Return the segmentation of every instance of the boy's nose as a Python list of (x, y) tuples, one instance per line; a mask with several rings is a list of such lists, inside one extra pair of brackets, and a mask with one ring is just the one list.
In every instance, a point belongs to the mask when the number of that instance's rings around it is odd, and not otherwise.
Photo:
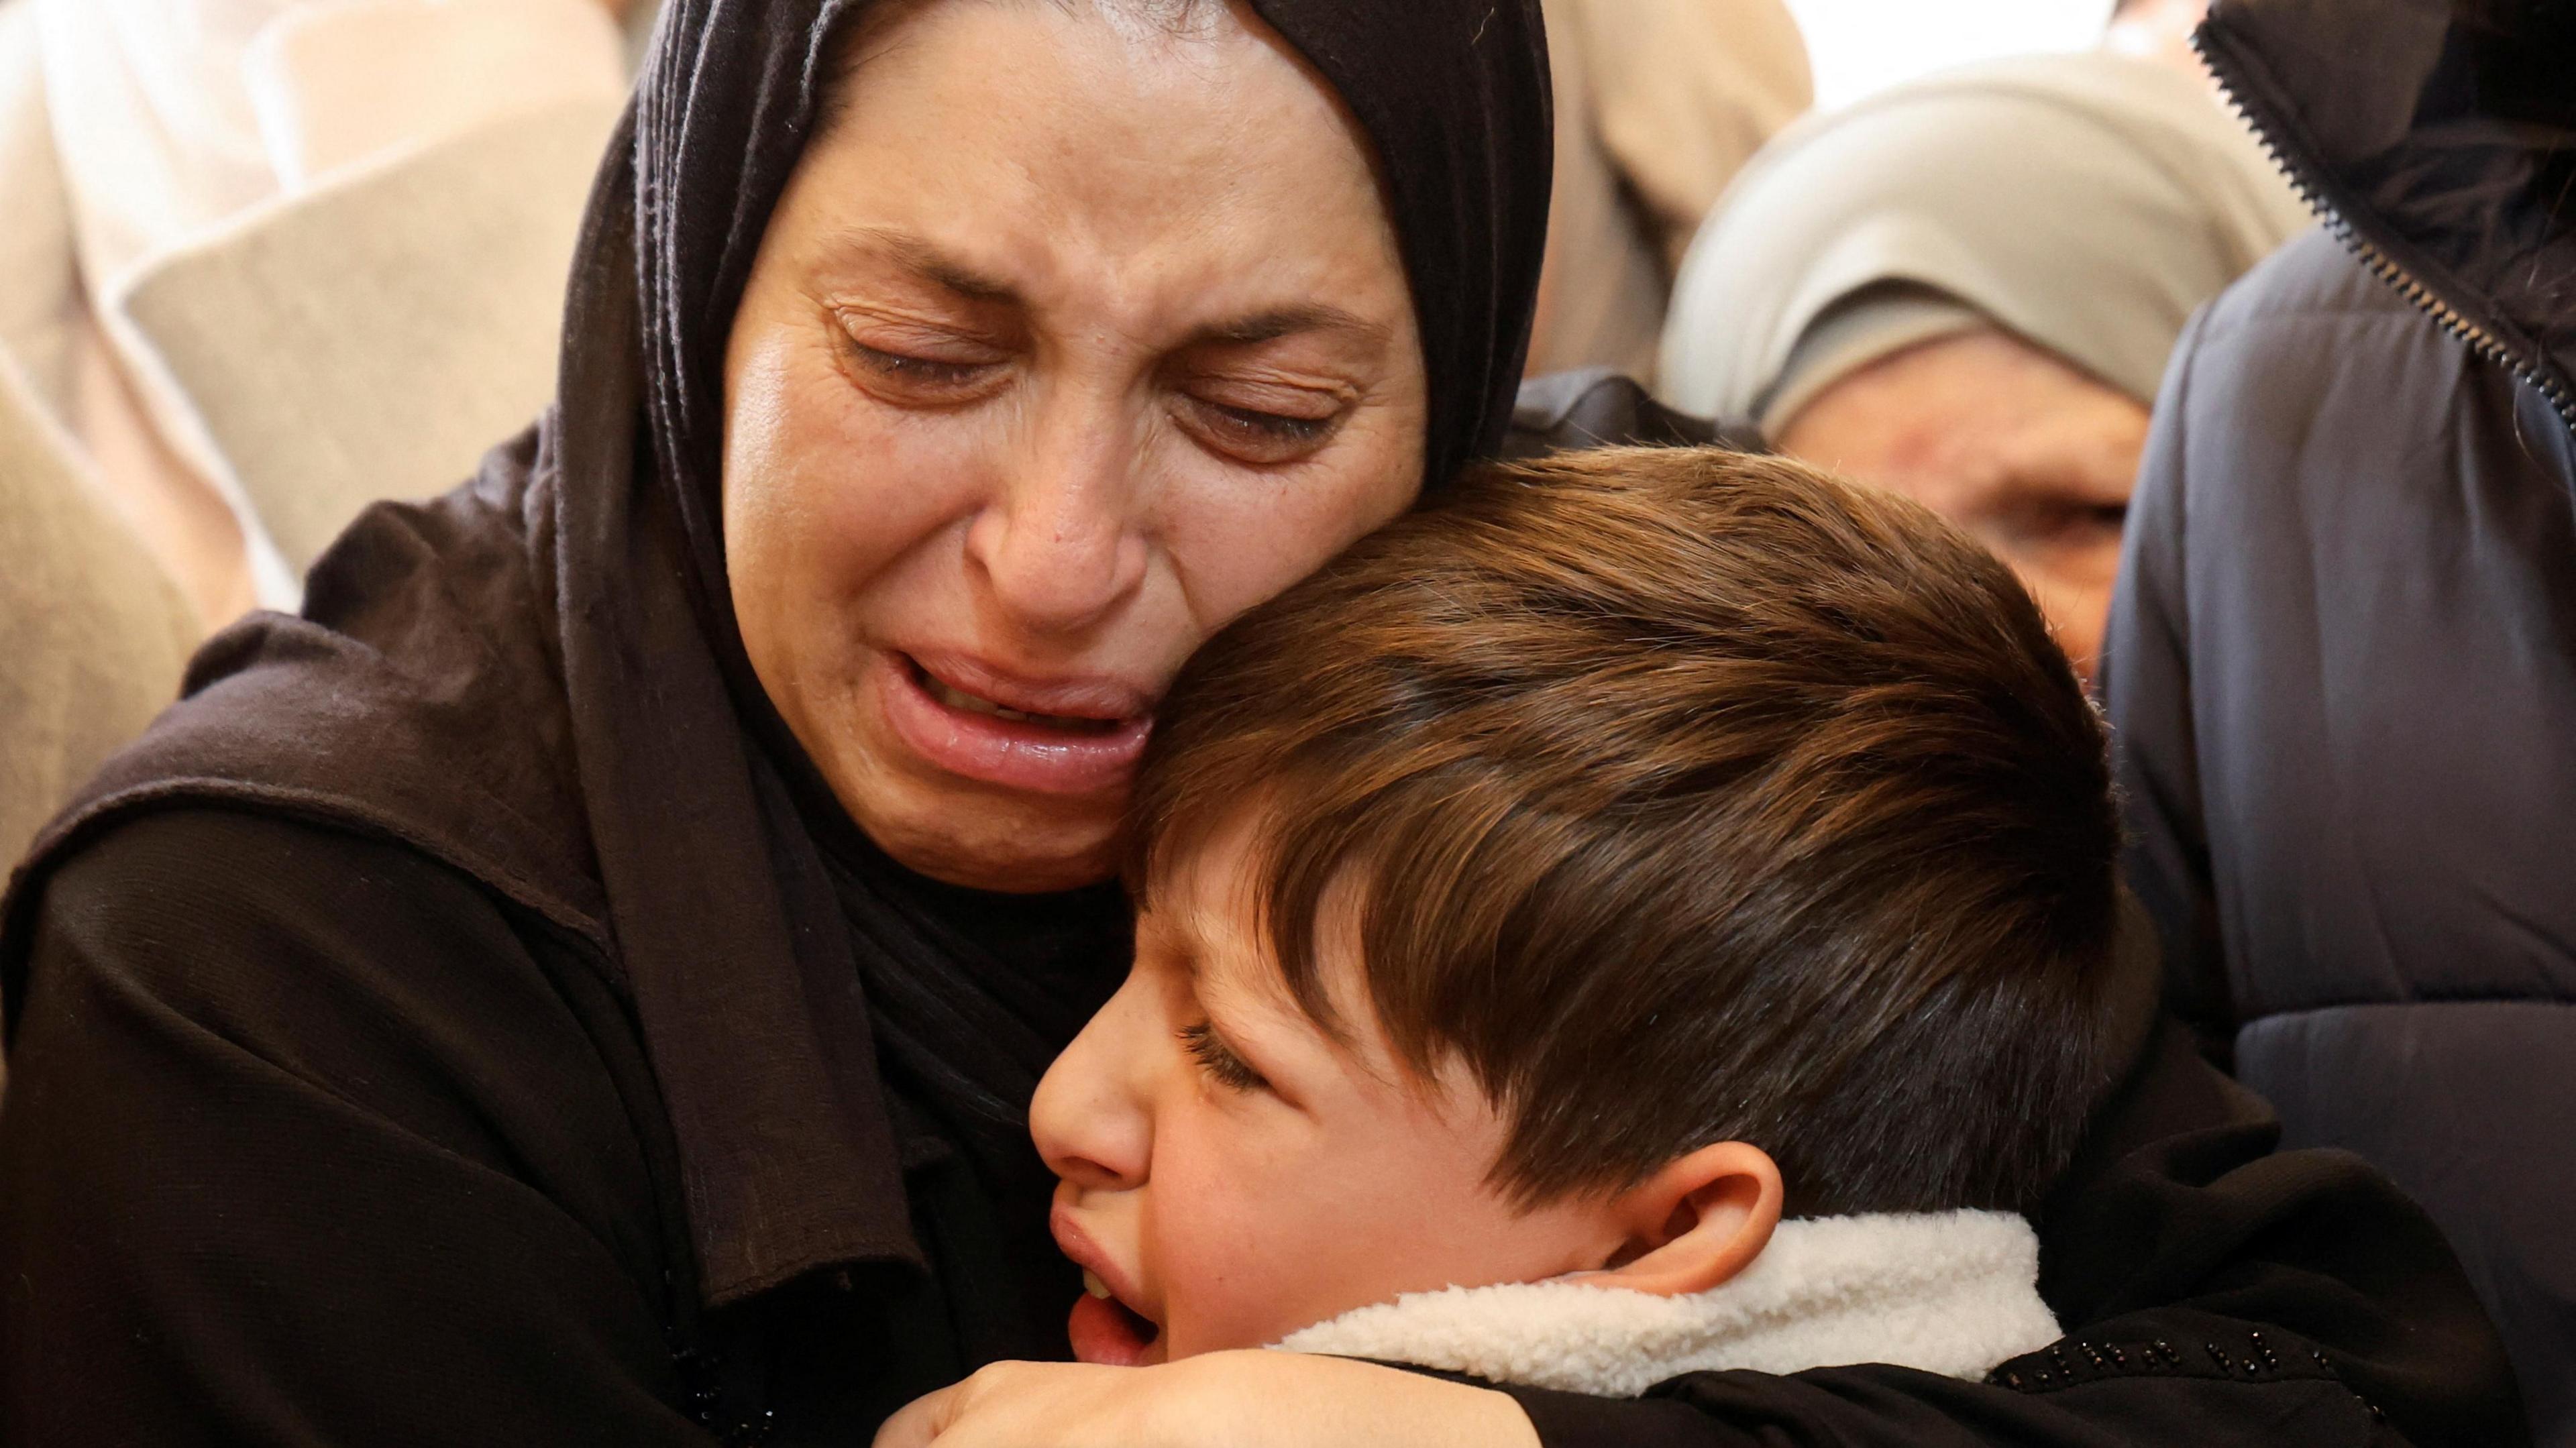
[(1048, 1070), (1038, 1087), (1030, 1108), (1031, 1135), (1046, 1164), (1059, 1177), (1087, 1190), (1118, 1191), (1143, 1185), (1152, 1147), (1150, 1114), (1124, 1067), (1142, 1053), (1122, 1048), (1132, 992), (1124, 986)]

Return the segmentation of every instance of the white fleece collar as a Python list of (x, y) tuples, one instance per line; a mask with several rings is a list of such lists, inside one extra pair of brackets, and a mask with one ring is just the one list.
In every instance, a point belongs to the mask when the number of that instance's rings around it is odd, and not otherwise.
[(1932, 1214), (1874, 1214), (1782, 1222), (1752, 1266), (1710, 1292), (1675, 1299), (1560, 1280), (1412, 1294), (1297, 1331), (1275, 1345), (1280, 1349), (1409, 1363), (1509, 1383), (1628, 1398), (1683, 1372), (1732, 1369), (1785, 1373), (1824, 1366), (1878, 1361), (1967, 1379), (2060, 1338), (2061, 1330), (2036, 1290), (2038, 1240), (2026, 1220), (2008, 1212), (1962, 1211)]

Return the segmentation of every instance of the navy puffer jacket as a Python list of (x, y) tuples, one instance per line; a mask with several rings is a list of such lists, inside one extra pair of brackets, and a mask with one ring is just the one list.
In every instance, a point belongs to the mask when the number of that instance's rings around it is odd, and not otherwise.
[(2104, 675), (2136, 838), (2131, 879), (2164, 931), (2171, 992), (2212, 1053), (2278, 1106), (2289, 1144), (2344, 1146), (2365, 1155), (2424, 1203), (2453, 1239), (2515, 1359), (2540, 1445), (2576, 1448), (2576, 384), (2576, 6), (2527, 0), (2225, 0), (2201, 36), (2204, 54), (2329, 222), (2242, 280), (2193, 323), (2169, 372), (2135, 501)]

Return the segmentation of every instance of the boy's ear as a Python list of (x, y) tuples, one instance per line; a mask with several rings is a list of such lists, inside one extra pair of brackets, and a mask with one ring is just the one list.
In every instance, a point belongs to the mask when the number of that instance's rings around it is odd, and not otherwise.
[(1627, 1224), (1629, 1240), (1605, 1268), (1569, 1279), (1668, 1297), (1704, 1292), (1732, 1278), (1750, 1264), (1766, 1246), (1781, 1216), (1784, 1190), (1778, 1167), (1765, 1151), (1746, 1142), (1730, 1141), (1703, 1147), (1672, 1162), (1613, 1202), (1612, 1211)]

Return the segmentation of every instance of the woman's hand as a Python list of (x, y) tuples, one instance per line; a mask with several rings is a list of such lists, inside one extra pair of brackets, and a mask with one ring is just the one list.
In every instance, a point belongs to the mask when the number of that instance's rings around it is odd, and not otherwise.
[(1213, 1353), (1147, 1368), (1008, 1362), (987, 1367), (965, 1381), (916, 1401), (887, 1421), (873, 1442), (879, 1448), (1193, 1448), (1539, 1448), (1535, 1430), (1517, 1403), (1501, 1393), (1350, 1360), (1256, 1350)]

